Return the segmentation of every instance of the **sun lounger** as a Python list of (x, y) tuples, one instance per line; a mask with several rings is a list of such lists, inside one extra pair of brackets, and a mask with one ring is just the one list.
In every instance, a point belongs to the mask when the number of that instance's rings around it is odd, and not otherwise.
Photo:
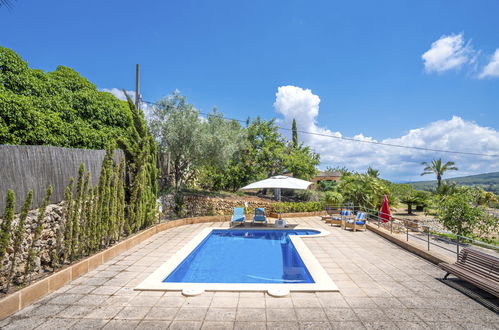
[(265, 216), (265, 209), (263, 208), (255, 208), (255, 212), (253, 218), (253, 223), (267, 223), (267, 220)]
[(234, 225), (235, 225), (246, 222), (245, 221), (245, 219), (244, 208), (240, 207), (242, 208), (237, 207), (239, 208), (234, 208), (234, 213), (231, 219), (231, 226)]

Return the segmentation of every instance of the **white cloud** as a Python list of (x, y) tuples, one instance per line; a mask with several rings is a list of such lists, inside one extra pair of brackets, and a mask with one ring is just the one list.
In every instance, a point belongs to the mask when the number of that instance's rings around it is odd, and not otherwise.
[[(370, 166), (380, 170), (382, 177), (399, 180), (421, 180), (420, 174), (422, 170), (420, 163), (435, 158), (441, 158), (446, 161), (455, 161), (460, 170), (449, 174), (449, 176), (460, 176), (488, 172), (499, 171), (499, 163), (496, 158), (432, 152), (376, 145), (336, 139), (330, 137), (298, 133), (299, 139), (321, 155), (321, 168), (328, 166), (345, 166), (350, 169), (363, 172)], [(491, 128), (480, 126), (473, 122), (466, 121), (459, 117), (455, 116), (448, 120), (437, 121), (420, 128), (413, 129), (401, 137), (386, 139), (379, 142), (409, 146), (445, 150), (455, 150), (474, 153), (499, 154), (499, 132)], [(341, 137), (341, 133), (318, 126), (317, 120), (319, 109), (320, 98), (310, 90), (292, 86), (280, 86), (277, 91), (274, 106), (277, 112), (283, 116), (278, 122), (281, 127), (291, 128), (293, 118), (296, 118), (298, 130)], [(357, 140), (377, 142), (377, 140), (360, 133), (352, 137)]]
[(479, 77), (481, 78), (490, 77), (499, 77), (499, 47), (495, 52), (490, 61), (484, 68)]
[(472, 63), (475, 61), (477, 52), (472, 47), (469, 41), (465, 43), (462, 32), (461, 34), (444, 36), (432, 43), (431, 48), (422, 55), (422, 58), (424, 62), (425, 70), (428, 72), (436, 72), (440, 73), (448, 70), (459, 69), (465, 64)]
[[(103, 88), (102, 91), (111, 93), (112, 94), (117, 98), (121, 100), (126, 101), (126, 97), (124, 92), (122, 89), (114, 88), (111, 89)], [(131, 100), (135, 100), (135, 91), (130, 90), (126, 90), (126, 93), (133, 99)]]

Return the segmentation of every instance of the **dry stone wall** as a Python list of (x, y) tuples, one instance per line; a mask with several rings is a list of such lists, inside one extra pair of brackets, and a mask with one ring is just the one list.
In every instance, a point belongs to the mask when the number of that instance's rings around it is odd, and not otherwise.
[[(43, 223), (43, 229), (38, 242), (35, 246), (38, 252), (35, 256), (35, 263), (33, 272), (31, 272), (32, 278), (36, 278), (40, 274), (53, 270), (50, 266), (51, 257), (56, 247), (56, 233), (62, 229), (63, 219), (63, 203), (48, 205)], [(25, 222), (25, 230), (24, 239), (21, 245), (21, 250), (17, 253), (12, 284), (21, 284), (24, 276), (24, 272), (28, 255), (28, 250), (32, 242), (37, 223), (38, 210), (33, 210), (29, 212)], [(7, 276), (13, 261), (12, 234), (11, 236), (11, 243), (7, 249), (7, 253), (1, 261), (2, 266), (0, 270), (0, 287), (4, 287)], [(19, 213), (12, 222), (12, 231), (13, 233), (19, 221)], [(0, 219), (0, 223), (4, 220)]]
[[(216, 215), (233, 215), (233, 207), (244, 207), (246, 202), (247, 207), (246, 212), (249, 214), (253, 214), (255, 208), (260, 207), (265, 208), (266, 213), (269, 214), (272, 210), (273, 201), (267, 199), (241, 196), (240, 198), (233, 196), (229, 198), (217, 197), (211, 197), (196, 195), (185, 195), (183, 198), (183, 204), (181, 217), (213, 216)], [(175, 205), (174, 195), (166, 195), (161, 199), (162, 211), (162, 217), (166, 219), (172, 219), (179, 216), (174, 213)]]

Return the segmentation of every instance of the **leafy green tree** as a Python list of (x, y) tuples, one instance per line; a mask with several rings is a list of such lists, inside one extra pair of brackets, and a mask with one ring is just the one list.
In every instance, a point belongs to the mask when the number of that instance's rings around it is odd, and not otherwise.
[(366, 207), (372, 209), (378, 209), (381, 205), (384, 195), (388, 195), (390, 197), (388, 188), (382, 180), (363, 174), (351, 174), (353, 175), (343, 176), (339, 182), (338, 189), (342, 194), (347, 202), (351, 202), (356, 206)]
[(297, 126), (295, 118), (293, 118), (292, 127), (292, 144), (294, 148), (297, 148), (298, 146), (298, 133)]
[(437, 159), (439, 160), (432, 160), (431, 164), (424, 162), (420, 164), (425, 166), (422, 173), (421, 172), (421, 176), (429, 174), (435, 174), (437, 179), (437, 191), (441, 185), (442, 177), (446, 171), (451, 170), (457, 170), (459, 169), (455, 166), (455, 163), (450, 161), (443, 164), (441, 159)]
[(303, 179), (307, 180), (316, 175), (317, 171), (316, 167), (319, 163), (320, 155), (312, 152), (308, 146), (300, 145), (301, 146), (291, 148), (288, 153), (285, 162), (286, 171), (292, 173), (294, 177)]
[(338, 192), (332, 191), (326, 191), (324, 194), (324, 203), (327, 205), (332, 206), (336, 206), (341, 205), (344, 199), (343, 195)]
[(470, 190), (461, 190), (442, 199), (439, 205), (438, 218), (447, 229), (462, 236), (472, 236), (481, 219), (485, 218), (485, 213), (481, 208), (474, 205), (476, 198)]
[(108, 141), (115, 138), (126, 136), (128, 128), (132, 125), (132, 119), (130, 111), (125, 102), (119, 100), (110, 93), (99, 91), (96, 86), (68, 67), (60, 66), (54, 71), (46, 73), (40, 70), (32, 69), (13, 51), (0, 46), (0, 144), (41, 145), (49, 145), (67, 147), (98, 149), (103, 149)]
[(169, 96), (160, 100), (153, 110), (149, 124), (151, 131), (158, 142), (160, 151), (169, 154), (170, 161), (173, 174), (173, 184), (177, 189), (184, 185), (193, 181), (203, 167), (210, 173), (223, 170), (234, 154), (240, 149), (243, 142), (244, 134), (238, 122), (225, 120), (221, 114), (215, 110), (209, 114), (207, 120), (202, 120), (198, 110), (176, 91)]

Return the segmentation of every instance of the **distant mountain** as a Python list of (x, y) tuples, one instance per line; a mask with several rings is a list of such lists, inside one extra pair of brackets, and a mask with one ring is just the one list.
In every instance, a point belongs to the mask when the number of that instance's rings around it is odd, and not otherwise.
[[(494, 193), (499, 195), (499, 172), (494, 172), (490, 173), (486, 173), (477, 175), (466, 176), (442, 180), (449, 182), (454, 182), (460, 185), (471, 186), (478, 186), (487, 191), (495, 192)], [(436, 188), (436, 179), (431, 181), (425, 181), (409, 182), (415, 189), (422, 190), (430, 190)]]

